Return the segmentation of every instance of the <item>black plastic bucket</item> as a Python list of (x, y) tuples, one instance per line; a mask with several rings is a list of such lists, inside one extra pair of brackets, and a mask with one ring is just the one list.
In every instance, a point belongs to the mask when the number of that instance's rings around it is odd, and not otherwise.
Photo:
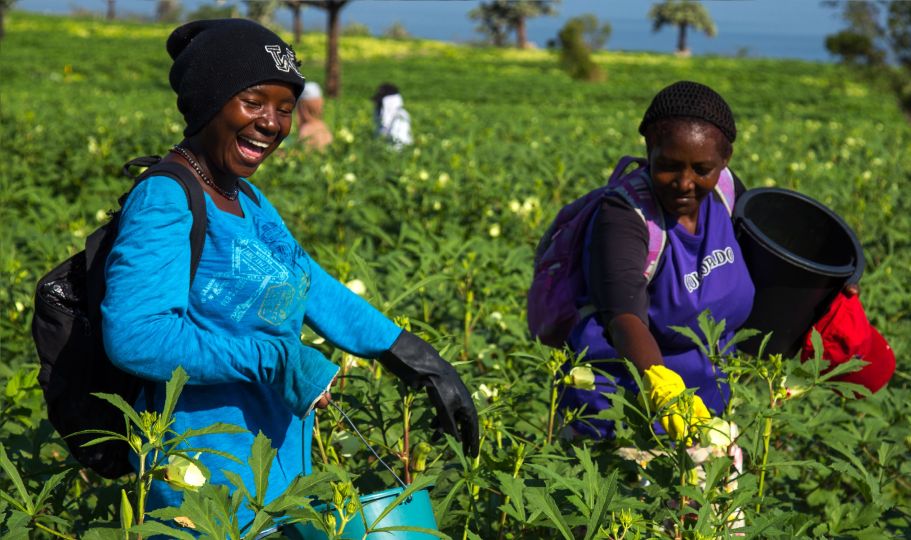
[(763, 335), (773, 333), (766, 349), (767, 354), (781, 353), (787, 357), (795, 356), (801, 348), (805, 334), (826, 311), (837, 294), (847, 283), (858, 283), (864, 268), (863, 250), (854, 233), (839, 216), (820, 203), (800, 193), (778, 188), (759, 188), (746, 191), (737, 201), (733, 214), (735, 231), (748, 269), (756, 289), (753, 309), (743, 327), (760, 330), (762, 334), (743, 343), (740, 348), (746, 352), (756, 355)]

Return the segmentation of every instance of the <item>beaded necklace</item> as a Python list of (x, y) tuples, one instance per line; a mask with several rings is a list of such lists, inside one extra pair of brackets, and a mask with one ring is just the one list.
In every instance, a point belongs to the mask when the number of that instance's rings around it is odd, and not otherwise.
[(179, 145), (174, 145), (171, 149), (171, 151), (181, 155), (191, 166), (207, 185), (213, 188), (218, 193), (227, 199), (232, 201), (237, 199), (239, 192), (236, 182), (233, 189), (229, 191), (222, 188), (215, 183), (203, 169), (187, 149)]

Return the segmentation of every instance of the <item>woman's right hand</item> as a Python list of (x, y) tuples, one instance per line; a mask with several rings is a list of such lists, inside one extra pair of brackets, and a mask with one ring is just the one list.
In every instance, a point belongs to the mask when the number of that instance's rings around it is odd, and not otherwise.
[(329, 385), (329, 389), (326, 390), (315, 403), (314, 407), (319, 409), (323, 409), (327, 408), (329, 404), (332, 400), (331, 392), (331, 388), (335, 383), (337, 379), (337, 376), (332, 379)]

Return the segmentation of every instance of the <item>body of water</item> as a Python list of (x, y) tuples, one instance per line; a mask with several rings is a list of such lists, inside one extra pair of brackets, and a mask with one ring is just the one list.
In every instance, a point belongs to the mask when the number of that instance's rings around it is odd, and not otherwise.
[[(792, 58), (816, 61), (833, 61), (824, 46), (825, 36), (844, 27), (835, 9), (826, 7), (818, 0), (715, 0), (703, 2), (716, 24), (718, 32), (713, 39), (691, 29), (688, 35), (690, 49), (696, 54), (743, 55), (757, 57)], [(353, 0), (342, 11), (342, 24), (363, 23), (377, 36), (398, 21), (412, 35), (423, 38), (459, 42), (481, 41), (482, 36), (475, 31), (476, 24), (467, 14), (479, 4), (478, 0)], [(529, 40), (542, 47), (555, 36), (568, 17), (592, 12), (602, 21), (610, 22), (613, 30), (607, 49), (670, 52), (676, 47), (677, 29), (668, 27), (653, 33), (647, 14), (651, 2), (636, 0), (563, 0), (557, 7), (558, 15), (531, 19), (528, 25)], [(76, 10), (105, 12), (107, 0), (19, 0), (15, 5), (17, 9), (42, 12), (67, 13)], [(116, 0), (117, 14), (153, 17), (155, 8), (155, 0)], [(324, 12), (308, 7), (302, 12), (307, 29), (323, 28), (325, 21)], [(190, 12), (204, 4), (213, 4), (216, 0), (182, 0), (184, 12)], [(276, 13), (277, 21), (290, 26), (290, 10), (281, 7)], [(243, 2), (237, 0), (220, 3), (236, 4), (244, 11)]]

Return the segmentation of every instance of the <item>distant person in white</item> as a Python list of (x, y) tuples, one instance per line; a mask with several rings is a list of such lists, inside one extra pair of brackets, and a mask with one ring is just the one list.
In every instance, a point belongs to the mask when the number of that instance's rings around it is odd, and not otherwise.
[(382, 83), (373, 96), (375, 108), (375, 118), (378, 136), (389, 140), (395, 148), (399, 149), (413, 143), (410, 116), (404, 107), (403, 100), (398, 88), (390, 83)]
[(299, 126), (298, 131), (298, 139), (304, 143), (306, 148), (318, 151), (322, 151), (332, 143), (333, 136), (322, 118), (324, 102), (320, 86), (315, 82), (308, 81), (305, 84), (297, 105), (297, 113)]

